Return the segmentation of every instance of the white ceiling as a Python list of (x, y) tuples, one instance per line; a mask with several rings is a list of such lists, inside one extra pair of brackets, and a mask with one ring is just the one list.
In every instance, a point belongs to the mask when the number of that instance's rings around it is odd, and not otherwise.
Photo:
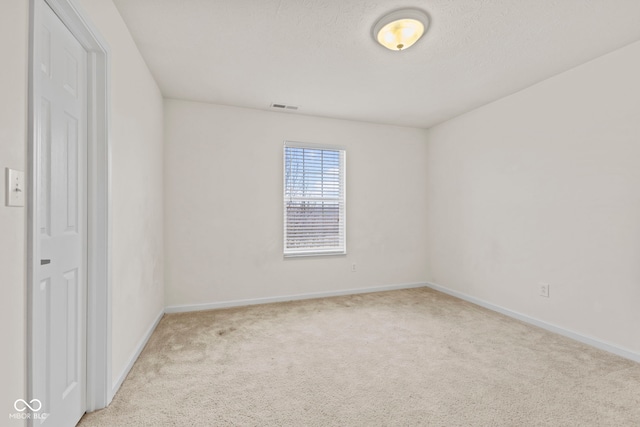
[[(640, 39), (640, 0), (114, 0), (165, 97), (268, 110), (272, 102), (299, 105), (301, 109), (295, 113), (418, 127), (428, 127), (519, 90)], [(401, 7), (417, 7), (429, 13), (431, 25), (425, 37), (404, 53), (388, 51), (375, 43), (370, 29), (383, 14)]]

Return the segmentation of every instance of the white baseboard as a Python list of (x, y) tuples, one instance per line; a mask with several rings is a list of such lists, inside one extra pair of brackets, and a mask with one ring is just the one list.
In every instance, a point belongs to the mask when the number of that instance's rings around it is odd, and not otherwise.
[(432, 283), (428, 282), (424, 285), (430, 288), (486, 308), (491, 310), (533, 325), (594, 347), (640, 363), (640, 354), (607, 342), (578, 333), (538, 319), (519, 313), (454, 290)]
[(165, 312), (163, 308), (137, 345), (135, 351), (131, 356), (127, 364), (118, 377), (117, 381), (112, 384), (112, 388), (109, 393), (108, 401), (110, 403), (129, 373), (153, 333), (157, 327)]
[(174, 313), (198, 311), (225, 308), (290, 301), (348, 295), (376, 292), (423, 287), (428, 285), (425, 283), (407, 283), (409, 284), (390, 285), (362, 288), (334, 291), (320, 292), (270, 297), (251, 299), (234, 300), (202, 304), (182, 305), (169, 306), (165, 308), (165, 313)]

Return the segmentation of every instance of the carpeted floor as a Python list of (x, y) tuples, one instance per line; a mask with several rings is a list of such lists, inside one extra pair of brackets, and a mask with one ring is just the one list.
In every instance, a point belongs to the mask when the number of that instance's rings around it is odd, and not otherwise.
[(109, 408), (85, 415), (79, 426), (529, 426), (640, 426), (640, 365), (426, 288), (405, 290), (191, 313), (165, 315)]

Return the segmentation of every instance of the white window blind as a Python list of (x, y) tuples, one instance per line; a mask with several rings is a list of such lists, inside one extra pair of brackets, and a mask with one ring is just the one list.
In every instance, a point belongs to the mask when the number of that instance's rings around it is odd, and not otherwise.
[(341, 149), (285, 141), (284, 154), (284, 256), (334, 254), (346, 254), (345, 205), (345, 151)]

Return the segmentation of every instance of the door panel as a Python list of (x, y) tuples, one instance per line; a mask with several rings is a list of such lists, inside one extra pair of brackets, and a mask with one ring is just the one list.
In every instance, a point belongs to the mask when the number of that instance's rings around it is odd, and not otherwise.
[(38, 140), (40, 143), (39, 151), (40, 155), (39, 160), (39, 174), (40, 180), (38, 188), (39, 189), (38, 206), (38, 218), (41, 237), (50, 237), (50, 222), (51, 224), (50, 211), (51, 190), (50, 185), (51, 180), (50, 173), (50, 167), (51, 159), (50, 155), (51, 149), (50, 143), (51, 139), (50, 134), (51, 125), (50, 104), (49, 99), (41, 98), (39, 108), (39, 125)]
[(34, 290), (33, 317), (34, 353), (33, 358), (34, 388), (32, 397), (41, 400), (43, 412), (50, 414), (45, 420), (37, 420), (36, 425), (59, 426), (74, 426), (85, 412), (86, 400), (86, 238), (86, 52), (47, 4), (43, 4), (36, 22), (37, 37), (36, 56), (39, 60), (39, 72), (35, 81), (41, 98), (36, 101), (36, 123), (37, 171), (39, 179), (37, 214), (39, 237), (36, 263), (41, 262), (37, 270), (39, 288)]

